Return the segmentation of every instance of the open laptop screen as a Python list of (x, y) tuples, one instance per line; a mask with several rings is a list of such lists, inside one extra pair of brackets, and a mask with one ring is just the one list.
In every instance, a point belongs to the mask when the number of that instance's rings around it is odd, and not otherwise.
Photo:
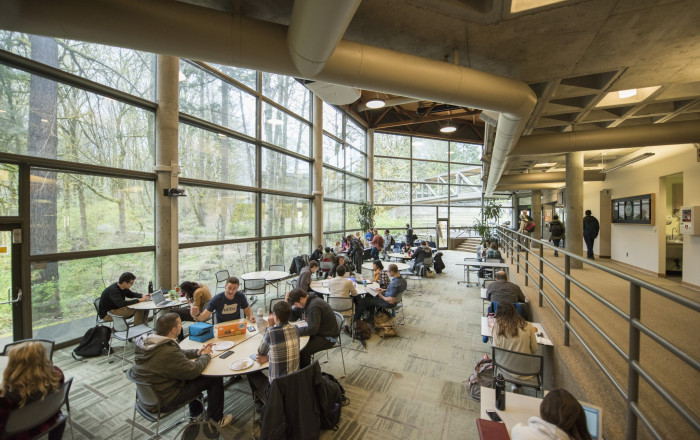
[(585, 403), (581, 402), (582, 407), (586, 416), (587, 427), (590, 435), (593, 440), (602, 440), (601, 432), (602, 434), (601, 412), (601, 408)]
[(156, 291), (151, 294), (151, 298), (156, 305), (163, 303), (165, 299), (163, 293), (160, 291)]

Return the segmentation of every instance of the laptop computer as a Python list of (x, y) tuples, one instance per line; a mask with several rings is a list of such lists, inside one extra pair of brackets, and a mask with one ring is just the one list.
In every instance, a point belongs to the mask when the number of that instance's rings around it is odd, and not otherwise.
[(602, 410), (600, 407), (584, 402), (580, 402), (585, 414), (588, 431), (590, 435), (593, 440), (602, 440)]
[(156, 306), (161, 307), (166, 307), (175, 305), (180, 303), (178, 300), (166, 300), (164, 296), (163, 290), (159, 290), (161, 291), (156, 291), (151, 294), (151, 298)]

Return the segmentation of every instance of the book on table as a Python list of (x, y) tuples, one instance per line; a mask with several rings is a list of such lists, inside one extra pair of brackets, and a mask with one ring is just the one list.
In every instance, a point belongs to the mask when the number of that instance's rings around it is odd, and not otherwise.
[(510, 440), (510, 438), (507, 427), (504, 423), (503, 423), (480, 418), (476, 420), (480, 440)]

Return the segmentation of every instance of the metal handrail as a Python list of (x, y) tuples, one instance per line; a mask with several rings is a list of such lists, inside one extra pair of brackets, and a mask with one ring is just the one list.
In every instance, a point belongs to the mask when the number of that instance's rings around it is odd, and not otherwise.
[[(691, 411), (646, 370), (639, 364), (640, 352), (640, 334), (644, 334), (696, 371), (700, 371), (700, 360), (694, 358), (640, 322), (641, 300), (641, 287), (692, 311), (700, 312), (700, 303), (691, 300), (633, 276), (599, 264), (530, 236), (499, 226), (497, 232), (502, 247), (518, 271), (523, 270), (525, 278), (525, 286), (530, 281), (537, 286), (539, 298), (539, 307), (545, 299), (556, 315), (564, 324), (564, 345), (569, 346), (569, 334), (573, 334), (627, 404), (627, 439), (637, 439), (637, 420), (641, 421), (654, 438), (661, 439), (661, 434), (638, 405), (640, 377), (698, 432), (700, 432), (700, 422)], [(630, 283), (629, 314), (586, 286), (571, 275), (571, 261), (579, 261)], [(627, 353), (576, 304), (569, 298), (572, 284), (629, 323), (629, 337)], [(628, 365), (627, 391), (615, 378), (602, 361), (585, 341), (571, 321), (571, 308), (598, 334), (603, 338)], [(555, 250), (564, 255), (564, 272), (544, 258), (544, 248)], [(564, 301), (564, 314), (560, 312), (544, 290), (544, 281), (553, 289), (557, 296)], [(563, 293), (544, 273), (545, 264), (565, 280)], [(538, 262), (530, 262), (530, 253), (537, 258)]]

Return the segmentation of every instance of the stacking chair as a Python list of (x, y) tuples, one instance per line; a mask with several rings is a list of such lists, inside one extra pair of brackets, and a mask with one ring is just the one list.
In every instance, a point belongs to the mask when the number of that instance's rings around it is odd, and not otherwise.
[(286, 301), (285, 298), (274, 298), (270, 301), (269, 308), (269, 313), (272, 313), (273, 307), (276, 303)]
[[(278, 271), (285, 272), (286, 270), (284, 265), (269, 265), (268, 271)], [(270, 284), (274, 284), (277, 290), (277, 295), (279, 298), (279, 281)], [(289, 286), (289, 281), (287, 283)]]
[(95, 321), (96, 325), (104, 325), (105, 323), (104, 319), (99, 317), (99, 310), (101, 297), (98, 297), (94, 299), (93, 304), (95, 309), (96, 315)]
[(250, 305), (256, 304), (257, 300), (257, 295), (263, 295), (263, 302), (265, 301), (266, 283), (265, 279), (244, 279), (243, 282), (244, 293), (250, 296), (254, 297), (252, 301), (250, 301)]
[(115, 338), (124, 342), (124, 346), (121, 365), (122, 371), (124, 371), (123, 367), (127, 349), (128, 342), (132, 342), (135, 338), (144, 334), (152, 332), (154, 329), (144, 324), (142, 324), (135, 326), (129, 323), (124, 317), (107, 312), (113, 321), (113, 331), (109, 342), (108, 359), (108, 363), (111, 363), (110, 358), (112, 350), (112, 340)]
[(339, 313), (344, 316), (346, 323), (349, 317), (350, 323), (351, 333), (354, 339), (354, 322), (353, 318), (354, 314), (354, 300), (350, 297), (336, 297), (330, 296), (328, 299), (328, 303), (334, 311)]
[[(132, 420), (131, 439), (133, 440), (134, 436), (134, 430), (136, 411), (147, 420), (152, 423), (156, 423), (156, 434), (148, 439), (158, 438), (161, 433), (165, 433), (178, 425), (188, 420), (189, 416), (189, 412), (187, 406), (191, 401), (199, 399), (204, 409), (204, 404), (201, 393), (198, 397), (184, 403), (180, 407), (167, 411), (163, 411), (162, 403), (150, 384), (134, 377), (131, 368), (126, 373), (127, 379), (136, 385), (136, 396), (134, 406), (134, 411)], [(185, 415), (160, 431), (160, 420), (177, 411), (185, 406)]]
[(323, 277), (327, 277), (333, 265), (333, 261), (329, 259), (323, 259), (325, 260), (321, 260), (319, 264), (320, 272), (326, 276)]
[(68, 421), (71, 432), (71, 437), (74, 438), (72, 426), (70, 419), (69, 393), (73, 378), (69, 378), (57, 391), (46, 395), (43, 399), (35, 401), (10, 412), (0, 435), (1, 439), (12, 438), (17, 434), (30, 430), (41, 425), (55, 416), (64, 404), (66, 405), (66, 414), (61, 414), (54, 425), (39, 435), (31, 438), (38, 438), (54, 430)]
[(21, 344), (27, 342), (37, 342), (44, 346), (49, 360), (52, 361), (52, 357), (54, 348), (54, 341), (45, 339), (26, 339), (8, 343), (4, 348), (2, 354), (4, 356), (8, 356), (11, 351), (16, 348)]
[(341, 314), (336, 311), (334, 313), (336, 320), (338, 330), (336, 335), (333, 336), (337, 338), (336, 343), (332, 346), (325, 350), (327, 355), (327, 363), (329, 359), (328, 351), (334, 348), (339, 347), (341, 352), (341, 356), (343, 367), (343, 377), (345, 377), (346, 373), (341, 336), (343, 327), (345, 323), (345, 317)]
[(221, 289), (225, 288), (225, 285), (226, 281), (229, 277), (229, 271), (227, 270), (222, 270), (217, 272), (216, 271), (215, 277), (216, 275), (216, 292), (219, 292), (220, 287)]
[(493, 377), (493, 386), (495, 389), (495, 382), (498, 374), (502, 374), (506, 381), (518, 385), (534, 388), (536, 392), (541, 391), (544, 397), (543, 378), (543, 356), (527, 354), (508, 350), (496, 347), (492, 347)]

